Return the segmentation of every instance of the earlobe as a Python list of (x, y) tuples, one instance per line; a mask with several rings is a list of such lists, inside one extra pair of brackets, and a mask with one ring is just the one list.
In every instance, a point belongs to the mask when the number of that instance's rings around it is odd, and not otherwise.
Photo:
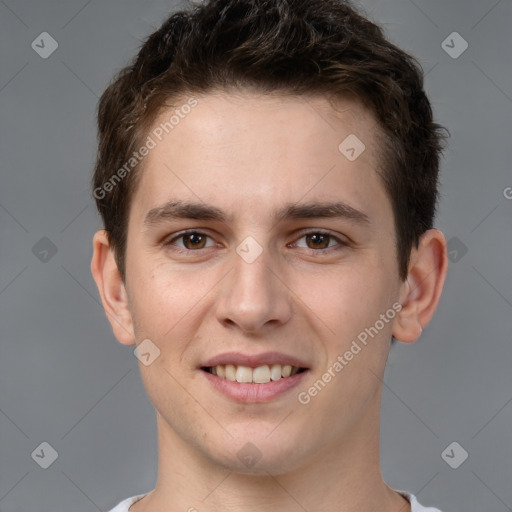
[(393, 336), (399, 341), (410, 343), (416, 341), (421, 335), (422, 330), (430, 321), (437, 307), (442, 291), (448, 266), (448, 262), (445, 237), (439, 230), (430, 229), (421, 236), (418, 248), (412, 251), (407, 279), (403, 283), (400, 294), (400, 301), (402, 305), (402, 309), (396, 317), (393, 326)]
[(104, 230), (100, 230), (95, 233), (93, 240), (93, 254), (91, 264), (91, 271), (97, 286), (105, 312), (111, 324), (114, 334), (119, 342), (126, 345), (133, 345), (135, 342), (133, 324), (128, 302), (128, 297), (124, 283), (117, 266), (113, 252), (110, 246), (107, 232)]

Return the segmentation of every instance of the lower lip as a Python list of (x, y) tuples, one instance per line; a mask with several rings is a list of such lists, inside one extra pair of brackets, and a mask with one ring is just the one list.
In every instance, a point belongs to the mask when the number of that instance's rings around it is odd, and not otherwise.
[(274, 399), (295, 387), (299, 385), (309, 370), (304, 371), (288, 377), (262, 384), (244, 383), (240, 383), (221, 378), (203, 370), (199, 370), (208, 380), (214, 388), (235, 401), (246, 403), (262, 403), (269, 402)]

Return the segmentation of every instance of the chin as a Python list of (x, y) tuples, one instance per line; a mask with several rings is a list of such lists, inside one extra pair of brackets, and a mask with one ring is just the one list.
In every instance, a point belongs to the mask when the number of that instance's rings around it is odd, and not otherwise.
[(304, 461), (303, 445), (300, 441), (284, 431), (279, 434), (268, 436), (267, 429), (260, 428), (259, 434), (246, 434), (235, 435), (229, 439), (228, 444), (214, 453), (211, 453), (211, 446), (209, 455), (214, 463), (221, 466), (230, 471), (241, 474), (259, 476), (277, 475), (286, 473), (297, 469)]

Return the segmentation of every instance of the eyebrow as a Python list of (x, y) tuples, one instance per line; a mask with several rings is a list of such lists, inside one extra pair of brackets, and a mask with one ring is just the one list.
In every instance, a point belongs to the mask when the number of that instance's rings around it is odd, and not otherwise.
[[(312, 202), (308, 203), (290, 203), (273, 213), (274, 222), (281, 222), (290, 219), (323, 218), (342, 218), (352, 220), (359, 224), (370, 224), (370, 220), (367, 214), (342, 202)], [(212, 220), (225, 223), (232, 220), (232, 216), (228, 215), (222, 210), (214, 206), (200, 203), (177, 201), (171, 201), (152, 209), (147, 214), (143, 224), (148, 227), (170, 220), (179, 219)]]

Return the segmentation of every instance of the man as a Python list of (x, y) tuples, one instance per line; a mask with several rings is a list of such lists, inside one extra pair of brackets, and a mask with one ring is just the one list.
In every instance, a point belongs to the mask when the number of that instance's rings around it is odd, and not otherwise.
[(436, 309), (448, 267), (444, 234), (433, 228), (439, 163), (443, 136), (442, 128), (433, 122), (431, 108), (423, 90), (421, 71), (413, 59), (386, 40), (379, 28), (356, 12), (348, 3), (331, 0), (213, 0), (173, 15), (145, 42), (133, 64), (122, 71), (104, 93), (99, 104), (99, 152), (93, 181), (94, 195), (106, 229), (96, 232), (91, 268), (116, 338), (125, 345), (136, 345), (144, 387), (156, 410), (159, 446), (158, 482), (152, 492), (123, 500), (112, 512), (257, 511), (430, 512), (408, 493), (389, 488), (381, 477), (379, 454), (379, 413), (384, 369), (392, 338), (408, 344), (416, 340)]

